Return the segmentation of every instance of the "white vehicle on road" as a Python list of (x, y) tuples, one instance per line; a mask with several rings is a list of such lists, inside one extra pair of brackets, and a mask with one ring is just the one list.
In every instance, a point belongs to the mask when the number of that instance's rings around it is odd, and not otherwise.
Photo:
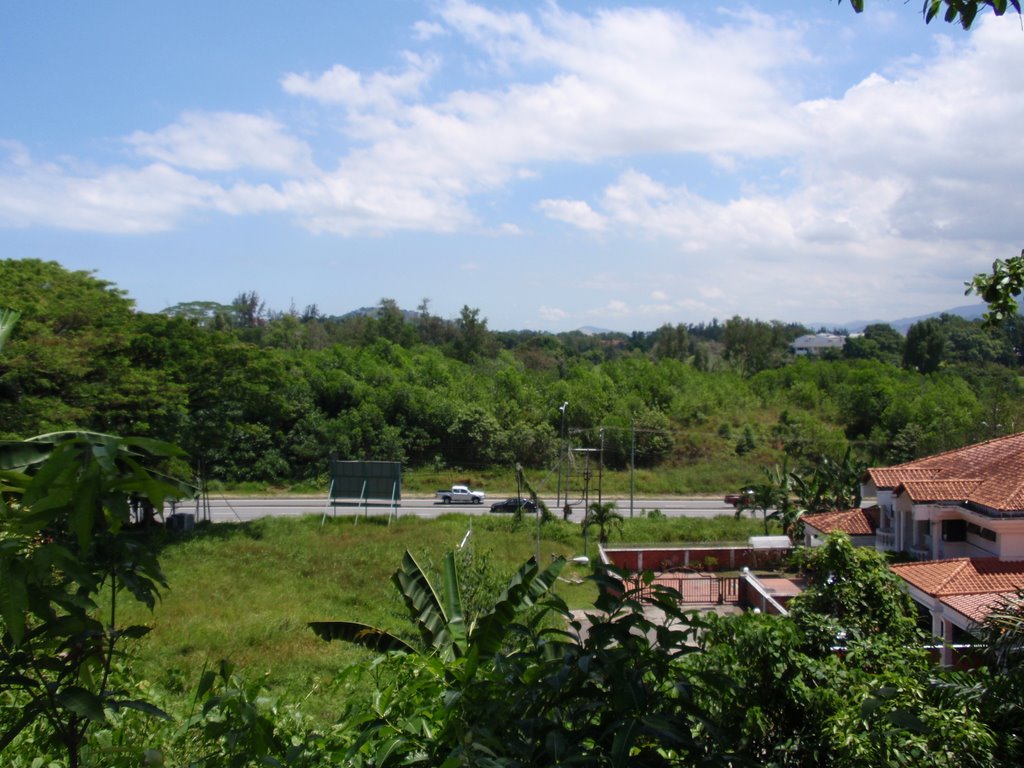
[(450, 490), (438, 490), (435, 497), (446, 504), (457, 503), (464, 503), (481, 504), (485, 497), (484, 492), (471, 490), (466, 485), (453, 485)]

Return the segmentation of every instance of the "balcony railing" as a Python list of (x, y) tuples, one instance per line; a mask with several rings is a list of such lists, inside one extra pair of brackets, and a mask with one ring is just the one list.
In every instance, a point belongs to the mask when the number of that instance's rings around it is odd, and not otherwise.
[(911, 546), (909, 549), (909, 554), (914, 558), (918, 560), (925, 560), (930, 559), (930, 548), (926, 545), (921, 545), (917, 546)]
[(884, 549), (891, 550), (895, 548), (895, 531), (888, 531), (876, 530), (876, 546)]

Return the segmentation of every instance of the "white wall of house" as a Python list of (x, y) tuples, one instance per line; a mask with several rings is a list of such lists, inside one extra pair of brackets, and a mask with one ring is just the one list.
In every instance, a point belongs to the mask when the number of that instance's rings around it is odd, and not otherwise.
[[(1003, 560), (1024, 560), (1024, 518), (1006, 518), (990, 517), (957, 504), (945, 503), (915, 504), (906, 494), (896, 497), (891, 489), (878, 489), (870, 479), (861, 484), (862, 495), (865, 499), (874, 498), (880, 509), (879, 526), (873, 545), (880, 551), (906, 551), (921, 559), (945, 559), (961, 557), (997, 557)], [(943, 541), (942, 536), (942, 520), (963, 519), (978, 530), (968, 529), (965, 542)]]
[[(808, 547), (817, 547), (823, 544), (828, 534), (818, 530), (809, 525), (805, 524), (804, 531), (804, 545)], [(876, 535), (868, 535), (866, 536), (850, 536), (851, 542), (854, 546), (874, 547), (876, 544)]]
[[(997, 534), (998, 554), (1002, 560), (1024, 560), (1024, 530), (1013, 530), (1013, 529), (1001, 531), (997, 530)], [(1020, 524), (1012, 526), (1019, 529)], [(1010, 526), (1003, 526), (1009, 529)]]

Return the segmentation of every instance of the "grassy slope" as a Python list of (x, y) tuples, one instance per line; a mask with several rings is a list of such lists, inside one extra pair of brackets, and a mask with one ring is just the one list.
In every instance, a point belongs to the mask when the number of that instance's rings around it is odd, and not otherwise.
[[(243, 525), (223, 524), (205, 527), (188, 537), (169, 542), (160, 555), (170, 586), (152, 614), (137, 606), (124, 614), (126, 621), (150, 624), (152, 631), (138, 646), (132, 663), (136, 674), (172, 688), (191, 685), (205, 666), (230, 658), (250, 681), (263, 676), (271, 689), (294, 698), (306, 698), (311, 715), (328, 717), (339, 705), (332, 683), (341, 667), (368, 658), (368, 653), (343, 643), (323, 643), (305, 625), (313, 619), (352, 619), (413, 636), (401, 599), (389, 579), (407, 548), (429, 571), (462, 540), (470, 525), (470, 517), (452, 513), (435, 521), (406, 517), (388, 527), (382, 520), (333, 519), (321, 530), (319, 517), (266, 519)], [(531, 520), (519, 526), (504, 518), (473, 518), (470, 544), (504, 579), (536, 551), (535, 528)], [(625, 539), (633, 541), (741, 541), (761, 528), (756, 520), (713, 519), (626, 520)], [(541, 548), (542, 563), (558, 554), (570, 558), (583, 550), (579, 526), (559, 521), (544, 527)], [(573, 607), (587, 607), (594, 597), (592, 585), (558, 583), (559, 594)], [(571, 580), (587, 575), (581, 567), (570, 565), (562, 575)]]

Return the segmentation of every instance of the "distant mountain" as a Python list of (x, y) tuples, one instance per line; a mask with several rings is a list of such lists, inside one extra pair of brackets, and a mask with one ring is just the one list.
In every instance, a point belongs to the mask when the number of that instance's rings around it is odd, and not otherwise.
[[(968, 320), (980, 319), (988, 307), (984, 304), (975, 304), (956, 307), (928, 314), (887, 321), (883, 320), (857, 320), (846, 323), (841, 326), (851, 333), (858, 333), (863, 331), (868, 325), (880, 323), (888, 324), (901, 333), (905, 335), (911, 325), (926, 319), (938, 317), (942, 315), (953, 315), (962, 317)], [(812, 327), (820, 327), (816, 325)]]

